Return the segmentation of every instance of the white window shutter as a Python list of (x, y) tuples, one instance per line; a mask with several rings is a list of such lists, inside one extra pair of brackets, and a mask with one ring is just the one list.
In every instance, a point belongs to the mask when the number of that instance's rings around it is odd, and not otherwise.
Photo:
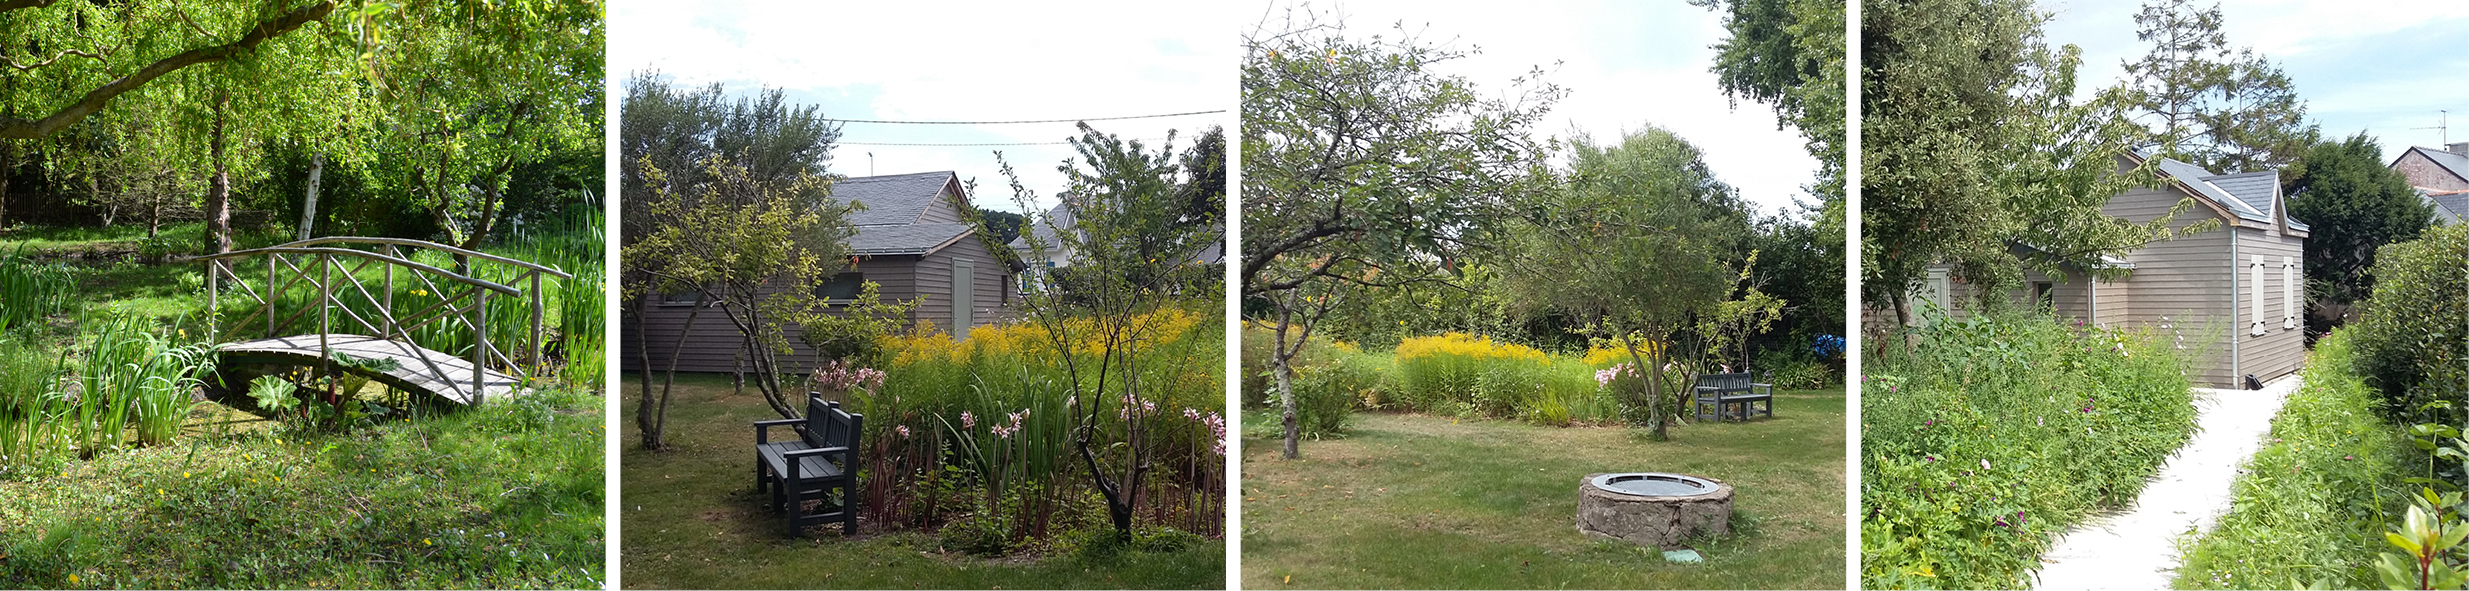
[(2264, 319), (2264, 259), (2262, 255), (2254, 255), (2250, 267), (2249, 294), (2251, 335), (2262, 336), (2266, 331)]
[(2282, 297), (2284, 309), (2283, 329), (2297, 329), (2301, 309), (2298, 295), (2300, 290), (2298, 286), (2301, 284), (2298, 268), (2294, 257), (2282, 256), (2281, 261), (2283, 282)]

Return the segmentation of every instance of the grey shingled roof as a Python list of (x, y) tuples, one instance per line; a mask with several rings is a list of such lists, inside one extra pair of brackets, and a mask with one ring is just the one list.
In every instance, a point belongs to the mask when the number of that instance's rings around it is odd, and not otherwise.
[(850, 223), (859, 226), (910, 224), (916, 222), (941, 194), (944, 187), (957, 177), (951, 170), (934, 172), (847, 178), (832, 185), (832, 197), (843, 202), (862, 202), (867, 208), (850, 216)]
[(922, 255), (971, 232), (975, 226), (965, 223), (927, 223), (921, 224), (860, 226), (848, 242), (854, 254), (868, 256), (907, 255)]
[(2412, 146), (2410, 150), (2418, 153), (2445, 169), (2455, 176), (2465, 180), (2469, 180), (2469, 157), (2440, 149)]
[(2274, 170), (2259, 171), (2206, 177), (2204, 180), (2223, 190), (2252, 208), (2269, 216), (2274, 210), (2275, 197), (2277, 193), (2277, 175)]
[(2442, 194), (2435, 194), (2423, 188), (2413, 188), (2423, 200), (2434, 206), (2436, 220), (2446, 224), (2458, 223), (2464, 219), (2469, 219), (2469, 191), (2449, 192)]
[(1025, 224), (1023, 237), (1017, 237), (1008, 245), (1012, 250), (1025, 256), (1031, 256), (1035, 254), (1031, 252), (1026, 236), (1032, 234), (1042, 239), (1047, 249), (1053, 251), (1063, 251), (1067, 248), (1057, 241), (1054, 226), (1067, 230), (1075, 227), (1076, 219), (1071, 211), (1059, 203), (1047, 211), (1046, 219), (1032, 220)]
[(2173, 179), (2193, 189), (2201, 196), (2210, 200), (2243, 219), (2260, 223), (2268, 223), (2272, 221), (2270, 216), (2208, 180), (2219, 176), (2192, 164), (2168, 158), (2161, 158), (2154, 161), (2161, 171)]

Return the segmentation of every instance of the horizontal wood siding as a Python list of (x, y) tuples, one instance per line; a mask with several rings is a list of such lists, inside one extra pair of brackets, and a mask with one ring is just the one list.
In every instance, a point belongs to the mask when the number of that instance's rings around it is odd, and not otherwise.
[(982, 326), (998, 323), (1008, 316), (1004, 289), (1009, 289), (1006, 268), (994, 258), (983, 242), (972, 236), (964, 236), (954, 243), (925, 257), (915, 268), (914, 277), (920, 287), (937, 295), (917, 310), (915, 318), (932, 320), (939, 329), (951, 332), (952, 308), (955, 304), (952, 285), (952, 260), (972, 260), (973, 301), (966, 304), (970, 306), (972, 326)]
[[(2225, 227), (2155, 243), (2126, 256), (2135, 269), (2118, 284), (2126, 289), (2131, 305), (2113, 325), (2120, 328), (2144, 328), (2190, 352), (2204, 352), (2205, 358), (2196, 361), (2197, 372), (2189, 377), (2201, 385), (2216, 386), (2231, 384), (2228, 338), (2245, 329), (2232, 309), (2233, 264), (2229, 261), (2231, 228)], [(2186, 194), (2173, 189), (2136, 188), (2109, 200), (2103, 212), (2136, 223), (2145, 223), (2162, 216)], [(2178, 230), (2207, 219), (2218, 219), (2210, 210), (2197, 205), (2181, 214), (2170, 225)]]
[(917, 223), (955, 223), (972, 221), (963, 218), (957, 203), (966, 200), (967, 196), (957, 193), (952, 185), (947, 183), (939, 196), (921, 215)]
[[(2257, 255), (2264, 258), (2263, 284), (2259, 286), (2264, 296), (2264, 334), (2257, 338), (2247, 328), (2245, 312), (2248, 302), (2240, 301), (2240, 320), (2237, 333), (2240, 339), (2240, 373), (2254, 375), (2265, 382), (2298, 371), (2304, 360), (2302, 315), (2295, 328), (2285, 328), (2284, 318), (2292, 313), (2284, 303), (2283, 289), (2292, 285), (2285, 281), (2282, 266), (2284, 259), (2300, 265), (2296, 287), (2300, 290), (2297, 314), (2303, 314), (2303, 296), (2302, 239), (2285, 233), (2241, 229), (2240, 258), (2240, 280), (2248, 283), (2241, 289), (2254, 288), (2245, 268)], [(2241, 292), (2241, 298), (2252, 297), (2252, 292)]]
[[(679, 371), (702, 372), (731, 372), (737, 369), (739, 356), (743, 349), (743, 338), (723, 311), (707, 307), (696, 319), (683, 347), (676, 351)], [(664, 367), (680, 332), (684, 330), (692, 305), (655, 303), (643, 309), (637, 320), (624, 322), (621, 334), (622, 367), (627, 371), (641, 371), (639, 348), (649, 351), (655, 368)], [(919, 258), (914, 256), (864, 257), (849, 271), (861, 273), (866, 281), (878, 283), (880, 296), (887, 302), (913, 298), (916, 294), (913, 269)], [(790, 363), (793, 368), (811, 362), (812, 351), (801, 343), (794, 326), (786, 329), (796, 359), (805, 360)], [(777, 293), (783, 286), (768, 285), (765, 293)], [(649, 343), (638, 340), (644, 336), (649, 336)], [(621, 305), (634, 306), (636, 302), (628, 301)]]

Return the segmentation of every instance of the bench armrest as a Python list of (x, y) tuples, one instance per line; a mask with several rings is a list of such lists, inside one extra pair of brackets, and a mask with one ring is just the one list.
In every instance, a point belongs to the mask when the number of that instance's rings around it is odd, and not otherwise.
[(1771, 395), (1773, 387), (1772, 384), (1764, 383), (1751, 383), (1751, 392), (1761, 393)]
[[(800, 468), (801, 464), (797, 459), (805, 456), (831, 454), (845, 456), (850, 451), (850, 447), (842, 446), (814, 448), (787, 451), (782, 454), (784, 462), (789, 472), (785, 477), (793, 480), (803, 478)], [(854, 471), (855, 466), (846, 466), (847, 470)]]
[(805, 422), (798, 419), (781, 419), (777, 420), (754, 421), (753, 425), (756, 431), (758, 445), (768, 443), (768, 428), (776, 426), (792, 426)]

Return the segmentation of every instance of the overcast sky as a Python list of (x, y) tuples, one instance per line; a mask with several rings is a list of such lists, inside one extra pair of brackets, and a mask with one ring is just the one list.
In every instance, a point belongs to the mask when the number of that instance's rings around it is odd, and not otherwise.
[[(724, 82), (733, 95), (768, 86), (782, 88), (791, 102), (819, 105), (826, 118), (920, 121), (990, 121), (1072, 119), (1226, 110), (1212, 115), (1092, 122), (1097, 129), (1131, 139), (1163, 139), (1174, 129), (1179, 150), (1200, 130), (1216, 124), (1234, 132), (1239, 54), (1236, 17), (1217, 3), (1073, 2), (1066, 8), (1035, 2), (616, 2), (610, 9), (609, 71), (620, 79), (653, 68), (684, 85)], [(1069, 122), (1013, 125), (923, 125), (847, 124), (829, 166), (836, 173), (858, 176), (951, 170), (980, 184), (974, 200), (987, 209), (1017, 210), (992, 152), (999, 149), (1047, 205), (1063, 181), (1055, 166), (1075, 154), (1069, 145), (978, 147), (867, 146), (860, 143), (986, 143), (1059, 142), (1078, 134)]]
[[(2411, 145), (2439, 147), (2444, 139), (2436, 129), (2442, 110), (2450, 110), (2450, 141), (2469, 142), (2469, 2), (2454, 0), (2241, 0), (2221, 3), (2226, 40), (2231, 47), (2250, 47), (2282, 65), (2326, 139), (2345, 138), (2363, 130), (2381, 143), (2387, 163)], [(2121, 62), (2146, 55), (2150, 45), (2136, 39), (2134, 17), (2143, 3), (2138, 0), (2041, 0), (2042, 8), (2055, 14), (2045, 30), (2050, 44), (2076, 44), (2084, 49), (2085, 62), (2080, 77), (2083, 94), (2123, 81)]]
[[(733, 94), (767, 86), (783, 87), (792, 101), (817, 104), (832, 118), (956, 121), (1086, 118), (1225, 109), (1225, 114), (1093, 123), (1128, 138), (1163, 138), (1171, 128), (1186, 137), (1214, 123), (1232, 130), (1239, 97), (1240, 36), (1260, 20), (1267, 3), (1121, 2), (931, 4), (920, 2), (808, 3), (624, 2), (611, 7), (610, 71), (617, 76), (654, 68), (682, 84), (726, 83)], [(1708, 71), (1713, 45), (1723, 34), (1715, 14), (1679, 1), (1550, 3), (1505, 10), (1497, 3), (1381, 2), (1357, 0), (1314, 6), (1343, 13), (1357, 34), (1384, 32), (1400, 20), (1432, 39), (1483, 52), (1445, 67), (1497, 92), (1529, 67), (1544, 66), (1551, 80), (1573, 91), (1538, 132), (1566, 138), (1574, 128), (1606, 142), (1649, 123), (1671, 129), (1704, 149), (1709, 166), (1766, 212), (1780, 211), (1802, 196), (1817, 166), (1793, 131), (1777, 131), (1773, 111), (1758, 103), (1728, 104)], [(991, 151), (1001, 149), (1037, 193), (1050, 196), (1062, 183), (1053, 166), (1073, 154), (1068, 146), (950, 147), (866, 146), (861, 143), (962, 143), (1057, 142), (1074, 134), (1069, 123), (1020, 125), (890, 125), (851, 123), (830, 166), (838, 173), (859, 175), (951, 170), (980, 182), (979, 205), (1013, 210)]]
[[(1481, 49), (1481, 55), (1442, 64), (1443, 71), (1468, 76), (1482, 90), (1496, 95), (1510, 90), (1510, 80), (1540, 65), (1549, 80), (1572, 91), (1536, 131), (1566, 139), (1577, 129), (1606, 144), (1616, 141), (1621, 133), (1651, 124), (1669, 129), (1701, 148), (1711, 169), (1766, 214), (1791, 208), (1795, 199), (1808, 199), (1805, 189), (1818, 167), (1795, 130), (1777, 130), (1775, 113), (1763, 104), (1744, 102), (1734, 108), (1720, 91), (1712, 73), (1713, 45), (1726, 35), (1716, 14), (1678, 0), (1537, 2), (1524, 3), (1351, 0), (1343, 3), (1314, 2), (1313, 7), (1343, 15), (1352, 35), (1391, 34), (1398, 23), (1426, 39), (1462, 49)], [(1239, 19), (1247, 32), (1272, 5), (1282, 7), (1286, 2), (1247, 2)]]

